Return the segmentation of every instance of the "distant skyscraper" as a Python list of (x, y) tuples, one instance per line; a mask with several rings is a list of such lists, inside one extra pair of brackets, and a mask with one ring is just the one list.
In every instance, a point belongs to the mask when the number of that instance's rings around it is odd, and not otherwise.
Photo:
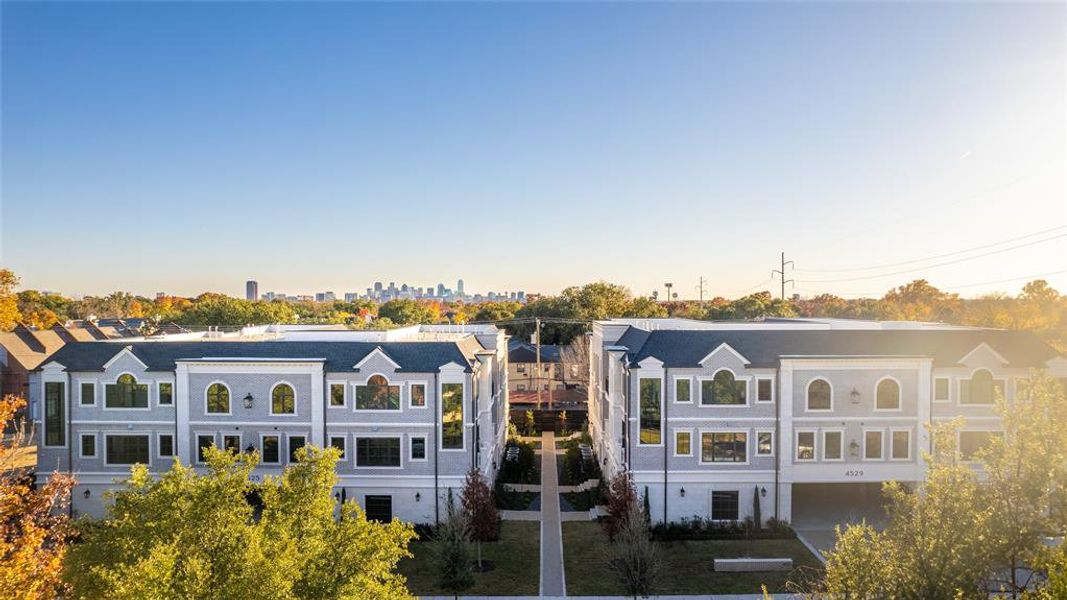
[(445, 291), (446, 289), (443, 283), (439, 283), (437, 286), (437, 296), (442, 297), (446, 296), (445, 295)]
[(457, 283), (456, 292), (458, 296), (463, 296), (464, 294), (464, 283), (462, 279), (458, 279)]
[(254, 280), (248, 280), (246, 283), (246, 300), (256, 300), (259, 298), (258, 291), (258, 282)]

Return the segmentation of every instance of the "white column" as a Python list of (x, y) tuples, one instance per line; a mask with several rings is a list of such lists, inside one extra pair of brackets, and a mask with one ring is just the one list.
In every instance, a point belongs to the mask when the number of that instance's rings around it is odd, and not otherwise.
[(919, 371), (917, 397), (916, 449), (916, 481), (921, 481), (925, 479), (927, 466), (923, 453), (931, 450), (930, 435), (927, 425), (931, 422), (932, 414), (932, 360), (925, 360), (920, 364)]
[(177, 426), (174, 444), (175, 455), (186, 465), (191, 464), (190, 451), (190, 430), (189, 426), (190, 416), (189, 378), (188, 365), (179, 362), (176, 367), (176, 376), (174, 394), (175, 409)]
[(310, 410), (311, 422), (311, 444), (320, 447), (325, 446), (324, 433), (324, 405), (326, 401), (325, 395), (324, 376), (324, 364), (320, 362), (316, 368), (312, 369), (311, 392), (311, 406)]
[(779, 479), (779, 490), (776, 496), (779, 518), (791, 522), (791, 489), (793, 477), (792, 468), (793, 458), (795, 450), (793, 446), (793, 410), (794, 406), (793, 391), (793, 363), (784, 359), (781, 363), (778, 400), (779, 404), (779, 437), (776, 441), (778, 445), (777, 449), (780, 468)]

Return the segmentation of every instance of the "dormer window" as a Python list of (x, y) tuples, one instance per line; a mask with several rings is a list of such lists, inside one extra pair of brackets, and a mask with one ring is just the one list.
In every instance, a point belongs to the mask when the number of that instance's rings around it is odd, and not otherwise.
[(712, 379), (701, 381), (701, 405), (707, 406), (720, 405), (745, 405), (747, 401), (747, 382), (736, 378), (733, 373), (727, 370), (719, 370)]
[(117, 408), (121, 409), (140, 408), (148, 408), (148, 384), (139, 384), (133, 375), (127, 373), (119, 376), (114, 384), (106, 384), (105, 389), (105, 408)]
[(993, 404), (996, 397), (1004, 397), (1004, 380), (994, 380), (991, 372), (985, 369), (979, 369), (973, 373), (970, 379), (960, 380), (960, 404), (987, 405)]

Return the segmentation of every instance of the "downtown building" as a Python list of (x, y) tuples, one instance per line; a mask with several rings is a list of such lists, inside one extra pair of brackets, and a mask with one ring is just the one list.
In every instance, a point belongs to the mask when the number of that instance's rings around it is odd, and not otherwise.
[(279, 474), (303, 445), (332, 446), (342, 450), (336, 496), (357, 500), (371, 518), (427, 523), (443, 517), (448, 490), (458, 495), (468, 470), (476, 468), (493, 481), (507, 434), (507, 349), (505, 333), (493, 326), (418, 326), (379, 332), (293, 326), (247, 328), (237, 335), (201, 334), (176, 335), (157, 341), (142, 339), (68, 343), (45, 360), (30, 376), (29, 396), (38, 432), (38, 478), (44, 482), (52, 471), (69, 472), (78, 477), (71, 501), (76, 514), (102, 515), (105, 491), (127, 476), (132, 464), (145, 464), (154, 475), (169, 470), (174, 460), (203, 468), (203, 450), (212, 445), (237, 451), (259, 451), (260, 461), (253, 478)]
[(966, 417), (957, 442), (965, 460), (1001, 428), (993, 406), (998, 394), (1011, 401), (1022, 396), (1035, 370), (1043, 370), (1067, 383), (1067, 360), (1031, 333), (920, 323), (855, 321), (838, 319), (769, 319), (759, 322), (706, 322), (677, 319), (618, 319), (594, 323), (591, 339), (589, 410), (590, 429), (606, 478), (628, 470), (640, 496), (647, 496), (653, 523), (694, 518), (733, 522), (753, 515), (758, 500), (762, 518), (814, 522), (821, 528), (839, 518), (875, 516), (881, 512), (881, 482), (893, 480), (912, 484), (924, 480), (926, 469), (922, 453), (931, 447), (927, 423)]

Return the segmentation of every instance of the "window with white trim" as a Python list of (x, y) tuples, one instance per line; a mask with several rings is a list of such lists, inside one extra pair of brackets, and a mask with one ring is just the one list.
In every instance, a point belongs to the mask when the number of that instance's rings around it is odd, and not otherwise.
[(302, 435), (289, 435), (287, 439), (288, 441), (288, 459), (290, 463), (294, 463), (298, 461), (298, 451), (306, 446), (306, 437)]
[(757, 402), (773, 402), (773, 380), (769, 378), (759, 378), (757, 381)]
[(169, 434), (160, 434), (158, 437), (158, 453), (160, 457), (174, 457), (173, 439), (173, 435)]
[(206, 412), (209, 414), (228, 414), (230, 411), (230, 393), (228, 388), (223, 383), (212, 383), (208, 388), (206, 394)]
[(806, 402), (807, 411), (828, 411), (832, 409), (832, 389), (828, 381), (821, 379), (814, 379), (807, 385)]
[(737, 521), (739, 518), (739, 491), (713, 491), (711, 495), (711, 519), (717, 521)]
[(340, 458), (343, 459), (345, 458), (346, 445), (346, 436), (330, 436), (330, 447), (337, 449), (340, 453)]
[(691, 378), (677, 378), (675, 381), (675, 402), (682, 403), (691, 403)]
[(158, 385), (158, 404), (162, 406), (168, 406), (173, 404), (173, 384), (170, 382), (160, 382)]
[(82, 382), (80, 385), (80, 405), (91, 405), (95, 404), (95, 392), (96, 386), (94, 382)]
[(864, 432), (864, 460), (883, 460), (883, 448), (884, 432), (881, 430), (868, 430)]
[(701, 380), (701, 405), (706, 406), (731, 405), (747, 405), (747, 380), (737, 378), (729, 371), (724, 369), (717, 372), (711, 380)]
[(911, 430), (891, 430), (890, 435), (890, 458), (893, 460), (910, 460), (911, 454)]
[(795, 456), (797, 461), (811, 461), (815, 460), (816, 442), (816, 430), (797, 430), (796, 435), (796, 449)]
[(933, 400), (937, 402), (947, 402), (951, 399), (949, 398), (950, 382), (949, 378), (943, 377), (939, 377), (934, 379), (934, 396)]
[(639, 445), (658, 445), (662, 443), (662, 380), (658, 378), (639, 378)]
[(828, 461), (838, 461), (843, 459), (843, 433), (838, 430), (824, 430), (822, 433), (822, 446), (823, 460)]
[(66, 411), (65, 382), (45, 382), (44, 387), (44, 446), (66, 446)]
[(96, 458), (96, 434), (81, 434), (80, 439), (80, 456), (83, 458)]
[(757, 435), (756, 454), (758, 456), (774, 456), (774, 430), (757, 430), (756, 435)]
[(203, 434), (197, 435), (196, 460), (199, 463), (206, 463), (206, 450), (215, 445), (215, 434)]
[(223, 444), (222, 448), (234, 455), (242, 453), (241, 442), (241, 435), (227, 434), (222, 436)]
[(360, 437), (355, 440), (357, 444), (356, 453), (356, 467), (401, 467), (400, 449), (402, 440), (398, 437)]
[(287, 383), (278, 383), (273, 389), (271, 393), (271, 414), (278, 415), (288, 415), (295, 414), (296, 410), (295, 399), (295, 391), (291, 385)]
[(960, 379), (960, 391), (959, 403), (974, 405), (992, 405), (997, 397), (1004, 398), (1004, 380), (994, 379), (991, 372), (985, 369), (979, 369), (973, 373), (970, 379)]
[(356, 410), (400, 410), (400, 385), (390, 385), (389, 381), (382, 375), (372, 375), (365, 384), (356, 386)]
[(692, 456), (692, 432), (688, 430), (677, 430), (675, 433), (675, 456)]
[(136, 435), (125, 434), (121, 435), (105, 435), (105, 458), (107, 464), (114, 465), (149, 464), (149, 435)]
[(148, 408), (148, 385), (137, 382), (136, 378), (132, 374), (126, 373), (119, 376), (114, 384), (105, 384), (105, 408)]
[(889, 378), (885, 378), (880, 381), (876, 388), (876, 410), (899, 410), (901, 407), (901, 391), (899, 383), (893, 379)]
[(701, 432), (701, 462), (708, 463), (742, 463), (747, 462), (747, 432), (725, 431), (718, 431), (714, 432)]
[(420, 436), (410, 438), (410, 459), (416, 461), (421, 461), (426, 459), (426, 438), (421, 436)]
[(345, 407), (345, 395), (346, 383), (329, 383), (330, 391), (330, 407)]
[(262, 463), (267, 464), (276, 464), (280, 463), (280, 437), (277, 435), (264, 435), (261, 439), (261, 447)]
[(409, 392), (410, 396), (409, 401), (410, 405), (415, 408), (422, 408), (426, 406), (426, 385), (422, 383), (411, 383)]

